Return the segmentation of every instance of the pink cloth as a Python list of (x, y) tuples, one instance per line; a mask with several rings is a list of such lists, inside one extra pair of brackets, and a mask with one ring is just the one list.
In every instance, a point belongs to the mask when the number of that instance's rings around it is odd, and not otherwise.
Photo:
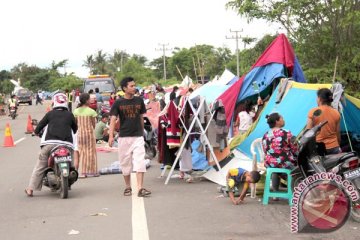
[(154, 130), (158, 128), (158, 124), (159, 118), (158, 116), (160, 112), (160, 103), (158, 102), (151, 102), (145, 107), (148, 109), (145, 115), (149, 120)]

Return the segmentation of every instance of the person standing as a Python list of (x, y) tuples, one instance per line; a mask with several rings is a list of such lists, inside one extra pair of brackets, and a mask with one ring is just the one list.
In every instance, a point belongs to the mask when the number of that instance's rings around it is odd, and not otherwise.
[(99, 88), (95, 88), (95, 92), (97, 104), (97, 112), (100, 112), (101, 107), (104, 101), (103, 102), (103, 98), (99, 91)]
[(124, 196), (129, 196), (132, 194), (131, 181), (131, 177), (130, 175), (132, 171), (136, 171), (138, 193), (138, 197), (144, 197), (149, 195), (152, 193), (143, 187), (143, 183), (144, 173), (146, 172), (144, 140), (143, 136), (144, 122), (143, 116), (146, 112), (145, 104), (140, 97), (135, 97), (136, 87), (134, 79), (131, 77), (127, 77), (122, 80), (120, 85), (125, 94), (123, 98), (116, 101), (112, 107), (110, 113), (111, 116), (109, 134), (109, 146), (111, 147), (114, 141), (114, 132), (116, 119), (119, 118), (120, 126), (118, 144), (119, 148), (118, 153), (120, 164), (126, 187), (124, 191)]
[(68, 100), (68, 108), (70, 112), (72, 112), (72, 108), (73, 96), (71, 92), (70, 93), (68, 89), (66, 89), (65, 92), (66, 95)]
[(97, 163), (96, 144), (94, 132), (95, 125), (95, 121), (97, 114), (94, 110), (89, 107), (90, 100), (90, 96), (86, 93), (82, 93), (80, 96), (80, 106), (74, 110), (74, 115), (77, 121), (78, 127), (78, 145), (79, 155), (80, 177), (85, 178), (83, 177), (99, 176), (98, 172)]

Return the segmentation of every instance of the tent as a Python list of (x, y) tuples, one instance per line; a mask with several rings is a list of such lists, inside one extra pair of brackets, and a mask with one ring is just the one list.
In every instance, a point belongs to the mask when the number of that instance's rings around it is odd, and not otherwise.
[[(285, 123), (285, 129), (290, 130), (294, 136), (299, 135), (306, 125), (307, 115), (310, 109), (317, 106), (316, 99), (316, 91), (321, 88), (330, 88), (332, 84), (309, 84), (290, 81), (287, 86), (287, 88), (280, 102), (276, 103), (278, 99), (279, 90), (281, 85), (278, 86), (258, 118), (258, 122), (254, 124), (249, 135), (234, 150), (234, 158), (223, 166), (221, 162), (222, 167), (221, 171), (216, 171), (216, 169), (212, 169), (205, 174), (204, 175), (205, 178), (221, 185), (225, 185), (225, 177), (229, 168), (234, 168), (241, 167), (249, 171), (252, 170), (252, 156), (250, 150), (251, 143), (257, 138), (261, 138), (269, 128), (265, 116), (270, 113), (274, 112), (278, 112), (284, 117)], [(357, 99), (348, 95), (345, 95), (345, 104), (343, 104), (343, 108), (341, 122), (341, 130), (343, 131), (347, 130), (355, 135), (360, 136), (360, 127), (358, 123), (360, 122), (360, 99)], [(358, 151), (360, 146), (357, 146)], [(358, 144), (360, 141), (358, 138)]]
[(237, 79), (237, 77), (228, 70), (226, 69), (218, 80), (214, 80), (205, 84), (202, 86), (194, 90), (194, 92), (190, 95), (190, 99), (200, 96), (204, 97), (206, 99), (206, 103), (209, 104), (213, 103), (217, 98), (231, 86), (231, 85), (227, 83), (231, 82), (233, 79)]
[[(330, 88), (332, 84), (309, 84), (290, 81), (288, 85), (288, 88), (279, 104), (276, 103), (278, 97), (280, 86), (276, 90), (263, 110), (256, 125), (253, 130), (245, 140), (236, 148), (246, 155), (251, 157), (250, 148), (251, 143), (257, 138), (261, 138), (269, 128), (265, 116), (273, 112), (279, 112), (283, 117), (285, 121), (285, 129), (290, 130), (295, 137), (306, 127), (307, 115), (310, 109), (317, 106), (316, 101), (317, 97), (316, 93), (319, 88)], [(343, 111), (341, 123), (341, 130), (343, 131), (347, 130), (353, 133), (360, 134), (360, 127), (358, 123), (360, 122), (360, 100), (345, 94), (345, 103), (343, 106)]]
[(193, 84), (193, 81), (187, 74), (180, 85), (181, 87), (188, 88)]
[(288, 40), (284, 34), (280, 34), (268, 47), (258, 59), (247, 74), (244, 75), (222, 94), (218, 98), (224, 105), (227, 125), (230, 126), (232, 117), (236, 103), (262, 92), (271, 86), (274, 80), (284, 77), (290, 77), (298, 82), (306, 82), (300, 65), (296, 57), (293, 49)]

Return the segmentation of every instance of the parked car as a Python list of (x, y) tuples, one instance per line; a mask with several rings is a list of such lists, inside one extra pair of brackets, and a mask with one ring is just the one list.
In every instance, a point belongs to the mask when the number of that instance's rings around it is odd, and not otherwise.
[(29, 103), (27, 104), (32, 105), (32, 96), (31, 92), (27, 89), (19, 89), (15, 94), (17, 101), (18, 104), (23, 103)]

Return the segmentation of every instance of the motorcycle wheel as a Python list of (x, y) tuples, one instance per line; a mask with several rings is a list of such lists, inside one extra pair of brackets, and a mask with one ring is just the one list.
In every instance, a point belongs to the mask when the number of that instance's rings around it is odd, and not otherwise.
[(155, 157), (156, 155), (156, 149), (153, 147), (148, 144), (150, 143), (145, 142), (145, 151), (146, 157), (150, 158), (151, 159)]
[(60, 198), (65, 199), (68, 197), (69, 184), (68, 183), (68, 177), (63, 177), (65, 176), (61, 175), (60, 184), (61, 184), (60, 189)]
[(13, 120), (14, 120), (16, 115), (14, 114), (11, 115), (12, 119)]
[(299, 175), (293, 176), (292, 180), (291, 185), (292, 190), (294, 191), (295, 187), (299, 186), (298, 185), (304, 178), (301, 174), (297, 174)]
[(352, 204), (351, 213), (351, 217), (354, 221), (359, 222), (360, 222), (360, 202), (358, 199), (358, 201)]

